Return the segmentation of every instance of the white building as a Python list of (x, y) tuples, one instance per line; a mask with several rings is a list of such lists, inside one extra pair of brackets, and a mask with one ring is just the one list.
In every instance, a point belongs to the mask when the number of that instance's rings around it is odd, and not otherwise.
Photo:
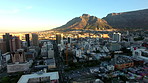
[(75, 50), (75, 53), (76, 57), (82, 58), (81, 53), (81, 49), (77, 49), (79, 50)]
[(148, 50), (144, 49), (135, 49), (137, 50), (133, 50), (133, 57), (137, 59), (141, 59), (147, 62), (148, 62)]
[(112, 65), (109, 65), (108, 64), (107, 69), (112, 71), (116, 68)]
[(59, 83), (59, 76), (58, 72), (52, 72), (48, 73), (37, 73), (33, 74), (23, 75), (21, 77), (17, 83), (38, 83), (42, 82), (49, 83)]
[(1, 51), (0, 53), (0, 69), (1, 69), (7, 66), (7, 63), (10, 59), (10, 54), (9, 53), (1, 54)]
[(120, 42), (121, 40), (121, 33), (117, 32), (119, 33), (114, 32), (113, 35), (113, 41), (115, 41)]
[(41, 55), (49, 58), (54, 58), (54, 55), (53, 44), (52, 44), (49, 42), (44, 42), (44, 43), (41, 49)]
[(2, 54), (2, 55), (6, 62), (8, 62), (10, 59), (10, 54), (8, 53), (4, 53), (6, 54)]

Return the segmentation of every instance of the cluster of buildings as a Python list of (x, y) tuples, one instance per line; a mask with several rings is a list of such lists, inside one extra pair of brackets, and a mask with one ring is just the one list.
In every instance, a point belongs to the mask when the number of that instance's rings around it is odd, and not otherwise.
[[(1, 56), (1, 60), (0, 62), (4, 64), (1, 64), (1, 68), (5, 68), (6, 66), (7, 70), (7, 73), (13, 73), (23, 71), (27, 71), (31, 65), (36, 56), (38, 56), (39, 47), (38, 46), (38, 38), (37, 34), (32, 34), (32, 41), (30, 41), (30, 39), (29, 34), (24, 35), (26, 36), (26, 41), (22, 41), (18, 38), (20, 37), (10, 35), (9, 33), (5, 33), (7, 34), (3, 35), (3, 40), (2, 38), (0, 47), (1, 53), (0, 58)], [(25, 43), (27, 44), (24, 44)]]
[[(8, 33), (6, 33), (0, 41), (0, 70), (6, 68), (7, 68), (7, 73), (11, 73), (22, 72), (26, 73), (26, 75), (22, 75), (18, 82), (19, 83), (33, 83), (43, 82), (60, 83), (59, 78), (69, 82), (76, 83), (93, 82), (91, 83), (100, 82), (102, 83), (112, 78), (115, 79), (110, 82), (114, 83), (116, 79), (116, 81), (121, 82), (125, 81), (124, 77), (126, 78), (126, 82), (137, 81), (137, 80), (147, 82), (147, 78), (148, 74), (147, 70), (148, 66), (148, 38), (147, 40), (148, 35), (141, 40), (136, 40), (142, 35), (131, 32), (133, 33), (125, 32), (108, 32), (110, 33), (103, 32), (101, 35), (96, 32), (89, 32), (83, 33), (78, 31), (74, 34), (62, 33), (64, 34), (59, 33), (55, 34), (53, 31), (52, 34), (47, 33), (45, 34), (39, 34), (39, 38), (37, 34), (25, 34), (25, 41), (23, 41), (17, 36), (13, 36)], [(87, 63), (88, 61), (89, 65), (85, 68), (86, 64), (75, 70), (63, 71), (67, 69), (65, 68), (70, 68), (69, 63), (77, 63), (81, 65), (81, 63)], [(90, 67), (91, 61), (101, 61), (96, 66)], [(58, 72), (51, 72), (52, 69), (58, 70)], [(93, 79), (89, 80), (86, 78), (90, 78), (93, 77)], [(60, 60), (62, 64), (58, 63), (58, 60)], [(56, 66), (61, 67), (61, 69), (56, 68), (58, 67)], [(52, 40), (45, 40), (46, 38)], [(57, 44), (58, 48), (55, 50)]]
[[(103, 73), (104, 76), (108, 75), (107, 72), (111, 70), (114, 72), (112, 77), (114, 77), (114, 74), (117, 74), (116, 71), (117, 70), (121, 71), (125, 69), (132, 68), (136, 68), (134, 69), (139, 70), (139, 66), (142, 66), (143, 68), (141, 72), (145, 72), (147, 73), (143, 76), (136, 73), (135, 76), (133, 72), (130, 73), (126, 74), (126, 72), (118, 72), (119, 75), (115, 75), (118, 76), (123, 75), (128, 77), (128, 75), (130, 75), (132, 73), (133, 77), (138, 77), (133, 79), (129, 78), (127, 79), (131, 80), (135, 80), (141, 78), (141, 79), (147, 77), (148, 73), (146, 70), (147, 69), (148, 59), (148, 47), (146, 41), (146, 37), (145, 39), (136, 41), (137, 40), (131, 39), (130, 34), (127, 30), (127, 32), (122, 34), (119, 32), (113, 32), (109, 38), (98, 37), (94, 38), (89, 36), (90, 37), (81, 38), (83, 37), (79, 38), (80, 37), (74, 38), (70, 37), (70, 36), (66, 38), (60, 38), (64, 35), (59, 35), (55, 36), (60, 40), (57, 40), (57, 45), (58, 43), (60, 53), (63, 60), (64, 61), (68, 64), (68, 62), (78, 63), (81, 62), (85, 62), (93, 60), (97, 60), (103, 62), (102, 59), (107, 58), (111, 59), (109, 60), (111, 61), (107, 61), (106, 67), (104, 66), (101, 67), (105, 67), (107, 71)], [(134, 39), (134, 35), (132, 35), (133, 37)], [(126, 39), (126, 40), (124, 39), (125, 37)], [(132, 32), (131, 34), (133, 34)], [(136, 37), (138, 37), (137, 35)]]
[[(58, 83), (58, 81), (59, 77), (58, 72), (46, 72), (50, 69), (56, 68), (56, 64), (55, 62), (53, 44), (48, 40), (40, 40), (38, 39), (38, 35), (34, 33), (30, 34), (25, 34), (25, 41), (20, 39), (18, 36), (13, 36), (8, 33), (7, 32), (4, 36), (3, 34), (3, 39), (0, 40), (0, 70), (1, 72), (6, 71), (8, 75), (9, 74), (14, 75), (19, 72), (22, 72), (28, 75), (23, 75), (18, 82), (19, 83), (24, 83), (41, 82), (47, 82)], [(30, 73), (34, 73), (35, 74), (30, 74)]]

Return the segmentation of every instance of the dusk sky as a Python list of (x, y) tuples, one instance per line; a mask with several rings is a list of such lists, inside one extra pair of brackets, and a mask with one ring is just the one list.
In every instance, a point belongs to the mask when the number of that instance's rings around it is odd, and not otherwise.
[(148, 0), (0, 0), (0, 32), (4, 32), (28, 31), (40, 31), (47, 30), (63, 25), (70, 20), (75, 17), (81, 16), (83, 13), (88, 14), (99, 17), (100, 18), (105, 17), (107, 14), (112, 13), (117, 13), (122, 12), (139, 10), (148, 8)]

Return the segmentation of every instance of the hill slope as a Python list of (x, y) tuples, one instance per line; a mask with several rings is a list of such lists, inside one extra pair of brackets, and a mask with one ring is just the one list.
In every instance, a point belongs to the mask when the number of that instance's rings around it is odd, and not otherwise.
[(123, 29), (148, 29), (148, 9), (144, 9), (146, 10), (133, 11), (129, 12), (117, 13), (113, 13), (109, 14), (105, 17), (103, 19), (107, 21), (109, 25), (110, 25), (114, 28)]
[(106, 29), (110, 29), (113, 28), (109, 25), (108, 24), (105, 20), (97, 18), (98, 17), (87, 15), (89, 14), (83, 14), (82, 16), (78, 17), (75, 18), (71, 20), (64, 25), (60, 27), (53, 29), (56, 30), (63, 30), (64, 31), (76, 29), (91, 29), (96, 30), (97, 29), (102, 30)]

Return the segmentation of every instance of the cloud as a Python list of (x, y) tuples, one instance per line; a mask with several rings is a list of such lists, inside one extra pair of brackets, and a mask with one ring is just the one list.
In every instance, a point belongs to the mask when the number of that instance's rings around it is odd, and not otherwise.
[(34, 7), (30, 6), (27, 6), (26, 9), (32, 9)]
[(14, 14), (19, 12), (21, 10), (17, 9), (10, 9), (8, 10), (0, 9), (0, 14)]

